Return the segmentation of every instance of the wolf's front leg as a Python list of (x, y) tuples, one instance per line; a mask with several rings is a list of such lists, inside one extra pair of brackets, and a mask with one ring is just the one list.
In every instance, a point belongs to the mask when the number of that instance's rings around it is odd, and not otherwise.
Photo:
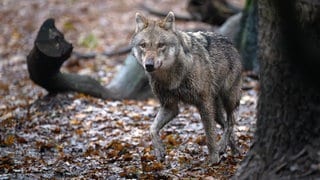
[(220, 162), (219, 151), (219, 150), (217, 147), (216, 142), (217, 138), (216, 137), (216, 132), (215, 128), (216, 124), (215, 119), (216, 112), (215, 114), (216, 108), (214, 105), (213, 101), (207, 100), (201, 105), (198, 108), (201, 118), (205, 132), (206, 136), (207, 145), (209, 153), (209, 157), (210, 163), (216, 164)]
[(153, 123), (150, 128), (150, 132), (152, 140), (153, 148), (154, 146), (154, 151), (156, 156), (159, 161), (164, 161), (165, 159), (165, 148), (163, 144), (159, 135), (160, 130), (177, 115), (179, 111), (177, 103), (173, 103), (169, 105), (168, 104), (164, 105), (161, 105), (160, 109)]

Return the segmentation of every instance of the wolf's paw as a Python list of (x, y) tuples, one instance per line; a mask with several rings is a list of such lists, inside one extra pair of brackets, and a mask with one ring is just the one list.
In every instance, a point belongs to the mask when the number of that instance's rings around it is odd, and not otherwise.
[(165, 151), (161, 149), (154, 149), (154, 154), (156, 157), (158, 161), (163, 162), (165, 161)]
[(239, 149), (234, 140), (231, 140), (229, 144), (230, 144), (231, 151), (234, 156), (238, 156), (242, 154), (241, 150)]
[(233, 146), (235, 147), (231, 147), (231, 151), (233, 156), (240, 156), (242, 154), (241, 150), (237, 147)]
[(213, 153), (215, 154), (210, 154), (209, 157), (209, 164), (214, 165), (215, 165), (219, 164), (221, 160), (220, 157), (218, 153)]
[(223, 154), (226, 153), (227, 145), (226, 141), (223, 139), (221, 141), (220, 139), (219, 146), (219, 154)]

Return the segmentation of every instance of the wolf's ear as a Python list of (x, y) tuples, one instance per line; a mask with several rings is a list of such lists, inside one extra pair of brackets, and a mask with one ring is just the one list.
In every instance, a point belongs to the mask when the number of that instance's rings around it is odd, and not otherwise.
[(164, 20), (160, 23), (160, 27), (164, 28), (166, 30), (170, 30), (175, 31), (175, 17), (173, 12), (171, 11), (170, 11)]
[(146, 18), (144, 16), (137, 12), (135, 17), (136, 19), (136, 30), (134, 31), (138, 32), (142, 30), (148, 26), (148, 22)]

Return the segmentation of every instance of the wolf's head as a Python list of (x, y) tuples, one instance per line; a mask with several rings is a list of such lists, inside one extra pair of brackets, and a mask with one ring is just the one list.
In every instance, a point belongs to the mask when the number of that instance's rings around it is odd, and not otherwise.
[(143, 66), (145, 70), (151, 73), (160, 70), (164, 70), (170, 68), (174, 62), (176, 56), (179, 50), (178, 45), (179, 41), (175, 33), (175, 18), (173, 12), (169, 12), (165, 19), (156, 21), (148, 19), (139, 13), (136, 14), (136, 29), (131, 42), (133, 46), (133, 54), (141, 65)]

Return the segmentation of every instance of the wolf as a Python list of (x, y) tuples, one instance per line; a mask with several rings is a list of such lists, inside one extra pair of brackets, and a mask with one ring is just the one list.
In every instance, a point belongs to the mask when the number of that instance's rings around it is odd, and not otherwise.
[[(136, 13), (136, 28), (131, 40), (132, 49), (132, 53), (139, 63), (146, 71), (152, 91), (159, 100), (160, 104), (160, 108), (150, 128), (150, 133), (155, 155), (159, 161), (165, 161), (165, 148), (159, 135), (160, 130), (179, 113), (179, 102), (193, 105), (198, 109), (205, 131), (210, 163), (219, 163), (221, 153), (225, 152), (228, 144), (234, 154), (238, 152), (233, 136), (233, 129), (235, 120), (234, 111), (239, 104), (241, 79), (241, 64), (239, 54), (232, 44), (230, 40), (223, 36), (212, 32), (185, 32), (177, 30), (175, 26), (175, 17), (173, 12), (169, 12), (165, 18), (161, 20), (152, 20), (147, 18), (140, 13)], [(215, 129), (216, 123), (220, 124), (223, 130), (223, 134), (217, 146), (217, 135)]]

